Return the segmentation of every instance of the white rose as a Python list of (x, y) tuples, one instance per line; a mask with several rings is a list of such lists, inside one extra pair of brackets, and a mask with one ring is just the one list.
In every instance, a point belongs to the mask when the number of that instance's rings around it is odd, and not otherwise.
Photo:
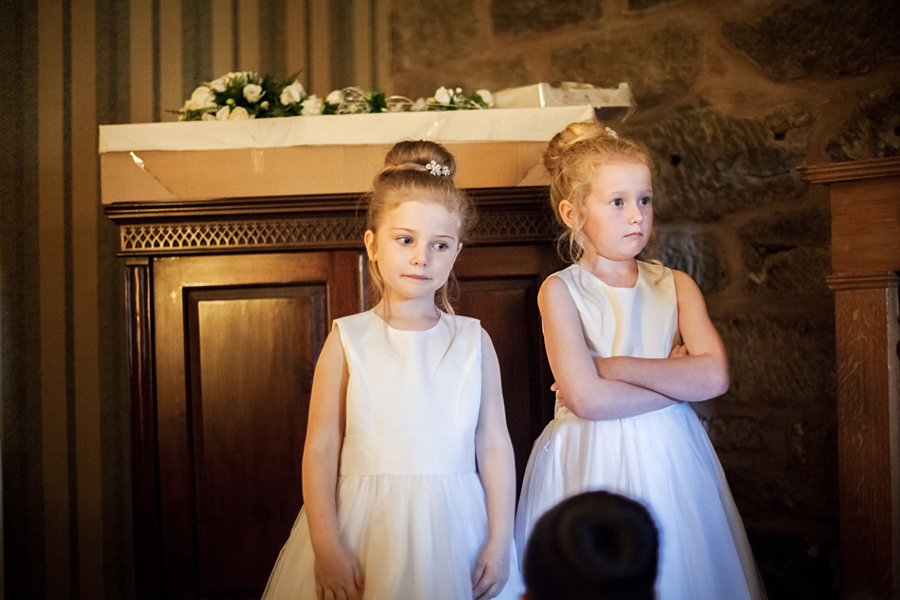
[(234, 75), (233, 73), (229, 73), (216, 79), (209, 84), (211, 88), (215, 90), (220, 93), (226, 91), (228, 81), (230, 77)]
[(441, 86), (435, 93), (434, 98), (438, 103), (443, 104), (449, 104), (451, 99), (449, 91), (445, 87)]
[(243, 95), (246, 100), (251, 103), (257, 102), (264, 94), (261, 86), (256, 84), (247, 84), (243, 89)]
[(260, 107), (263, 109), (268, 109), (269, 107), (269, 103), (268, 101), (264, 101), (260, 103)]
[(242, 86), (246, 84), (249, 76), (255, 75), (253, 72), (230, 72), (209, 83), (209, 86), (219, 92), (224, 92), (229, 85), (238, 85)]
[(284, 88), (281, 94), (280, 99), (281, 104), (286, 105), (294, 104), (298, 102), (307, 95), (306, 94), (305, 90), (299, 82), (295, 81), (295, 82)]
[(410, 109), (411, 111), (415, 112), (426, 111), (428, 108), (428, 102), (423, 98), (418, 98), (413, 104)]
[(202, 121), (213, 121), (217, 120), (216, 115), (212, 113), (208, 112), (206, 112), (201, 117)]
[(312, 116), (317, 115), (321, 115), (323, 111), (324, 105), (323, 99), (319, 98), (315, 95), (313, 95), (302, 101), (302, 114)]
[(233, 109), (228, 116), (228, 120), (247, 120), (251, 118), (247, 110), (243, 107), (238, 106)]
[(482, 100), (490, 107), (494, 107), (494, 101), (493, 96), (491, 92), (485, 89), (476, 90), (475, 94), (481, 97)]
[(344, 95), (343, 90), (334, 90), (328, 94), (326, 98), (326, 101), (331, 104), (340, 104), (343, 100)]
[(228, 119), (230, 114), (230, 109), (228, 105), (224, 105), (216, 112), (215, 119), (220, 121)]
[(214, 96), (212, 90), (206, 86), (200, 86), (195, 89), (190, 99), (185, 103), (184, 108), (190, 110), (196, 110), (215, 106)]

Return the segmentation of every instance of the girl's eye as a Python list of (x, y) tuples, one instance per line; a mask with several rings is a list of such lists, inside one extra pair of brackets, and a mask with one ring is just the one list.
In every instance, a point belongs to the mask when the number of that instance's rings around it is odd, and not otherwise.
[(641, 198), (641, 203), (644, 205), (649, 205), (651, 202), (651, 198), (648, 196), (646, 196)]
[(411, 237), (405, 236), (398, 238), (398, 241), (402, 244), (410, 244), (412, 241)]
[(448, 248), (448, 244), (441, 242), (439, 242), (435, 244), (435, 248), (440, 251), (444, 250)]
[(613, 200), (614, 207), (615, 206), (622, 206), (623, 202), (621, 198), (617, 198)]

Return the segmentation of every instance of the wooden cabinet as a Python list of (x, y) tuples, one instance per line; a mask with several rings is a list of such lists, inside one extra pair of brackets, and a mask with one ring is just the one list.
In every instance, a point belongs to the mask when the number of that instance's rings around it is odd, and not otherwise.
[[(366, 308), (365, 256), (361, 246), (362, 214), (356, 197), (340, 195), (297, 198), (230, 200), (220, 202), (112, 205), (106, 212), (120, 226), (122, 255), (126, 257), (132, 402), (134, 507), (138, 597), (147, 599), (258, 598), (302, 503), (301, 464), (312, 376), (317, 356), (334, 319)], [(500, 360), (508, 423), (514, 444), (519, 484), (534, 439), (552, 416), (551, 376), (544, 353), (536, 296), (541, 281), (560, 266), (552, 240), (556, 232), (542, 188), (504, 188), (472, 192), (483, 213), (471, 247), (465, 248), (455, 268), (460, 281), (459, 313), (480, 319), (493, 340)]]

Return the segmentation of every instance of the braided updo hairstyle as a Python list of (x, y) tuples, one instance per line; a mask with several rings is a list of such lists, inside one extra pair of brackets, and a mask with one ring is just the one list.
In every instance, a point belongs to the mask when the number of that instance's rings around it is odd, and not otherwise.
[[(411, 201), (436, 202), (458, 217), (459, 242), (464, 242), (474, 225), (477, 216), (474, 204), (467, 194), (455, 186), (453, 178), (456, 171), (456, 163), (452, 154), (442, 145), (433, 141), (400, 141), (388, 151), (381, 169), (375, 176), (372, 188), (364, 198), (368, 203), (366, 228), (374, 234), (382, 224), (385, 215), (404, 202)], [(435, 302), (439, 308), (450, 314), (454, 314), (450, 299), (455, 295), (457, 282), (452, 270), (448, 282), (437, 291)], [(385, 284), (378, 267), (377, 261), (369, 261), (368, 270), (371, 282), (371, 305), (377, 304), (385, 294)]]
[[(584, 246), (583, 230), (586, 219), (585, 201), (590, 193), (592, 182), (602, 165), (642, 163), (652, 170), (653, 162), (648, 149), (641, 143), (620, 137), (607, 127), (595, 121), (573, 122), (550, 140), (543, 161), (551, 178), (550, 199), (557, 221), (567, 229), (559, 238), (559, 249), (573, 262), (577, 262), (583, 254)], [(574, 207), (574, 222), (571, 227), (566, 225), (560, 215), (559, 206), (563, 200), (568, 200)]]

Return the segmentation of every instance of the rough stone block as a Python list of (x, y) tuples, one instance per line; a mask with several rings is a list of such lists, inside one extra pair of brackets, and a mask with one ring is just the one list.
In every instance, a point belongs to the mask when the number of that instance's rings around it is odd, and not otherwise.
[(825, 278), (830, 273), (831, 255), (829, 247), (812, 247), (804, 246), (791, 248), (756, 245), (748, 254), (749, 269), (747, 286), (752, 291), (764, 291), (778, 292), (782, 297), (786, 295), (802, 295), (828, 294), (828, 289)]
[(701, 68), (699, 34), (686, 26), (669, 25), (665, 29), (654, 31), (616, 29), (604, 34), (601, 39), (574, 48), (562, 49), (551, 56), (550, 79), (556, 81), (572, 81), (589, 83), (603, 87), (616, 87), (621, 82), (628, 82), (639, 107), (646, 109), (665, 99), (684, 94), (692, 85), (698, 76)]
[(656, 238), (653, 251), (654, 257), (670, 268), (682, 271), (691, 276), (705, 295), (721, 289), (727, 284), (727, 275), (719, 259), (719, 253), (713, 237), (708, 234), (687, 230), (660, 227), (656, 229)]
[[(771, 527), (770, 523), (776, 519), (798, 519), (812, 530), (837, 518), (838, 512), (837, 464), (827, 467), (793, 464), (768, 465), (761, 461), (758, 465), (730, 468), (723, 458), (723, 465), (731, 490), (745, 522), (761, 529)], [(800, 528), (795, 520), (795, 532)]]
[(438, 63), (470, 54), (478, 35), (477, 25), (473, 17), (475, 0), (460, 0), (456, 2), (448, 2), (440, 0), (394, 1), (391, 12), (392, 70), (397, 72), (428, 67)]
[(811, 312), (804, 314), (771, 316), (758, 312), (713, 320), (726, 348), (731, 376), (731, 387), (718, 402), (725, 401), (762, 408), (767, 407), (810, 405), (820, 410), (823, 405), (835, 406), (835, 341), (833, 312)]
[(501, 33), (519, 34), (531, 32), (548, 32), (563, 26), (602, 17), (601, 4), (595, 0), (557, 0), (550, 2), (539, 0), (492, 0), (491, 5), (491, 14), (495, 31)]
[(791, 456), (797, 463), (807, 465), (811, 464), (832, 467), (836, 467), (838, 461), (837, 442), (837, 419), (831, 420), (817, 421), (810, 419), (804, 419), (791, 425), (788, 436), (790, 447)]
[(727, 115), (712, 108), (685, 106), (665, 118), (648, 125), (636, 125), (624, 128), (626, 134), (645, 143), (657, 161), (654, 180), (655, 217), (663, 223), (677, 220), (714, 221), (725, 215), (773, 203), (794, 200), (801, 196), (807, 186), (800, 180), (797, 167), (803, 163), (806, 142), (812, 117), (800, 108), (785, 107), (764, 118), (740, 118)]
[(764, 438), (761, 431), (763, 424), (754, 418), (712, 418), (707, 420), (706, 426), (709, 437), (718, 452), (724, 452), (736, 450), (761, 452), (765, 450)]
[(822, 210), (811, 208), (797, 211), (774, 211), (771, 215), (749, 222), (741, 228), (740, 237), (744, 245), (744, 262), (748, 271), (748, 290), (777, 292), (781, 295), (829, 295), (825, 278), (830, 272), (831, 263), (830, 244), (830, 220), (828, 214)]
[(643, 10), (659, 4), (674, 1), (672, 0), (628, 0), (628, 4), (629, 10)]
[(830, 243), (830, 214), (827, 207), (820, 207), (804, 208), (799, 210), (783, 209), (774, 210), (765, 216), (747, 222), (740, 228), (739, 235), (744, 242), (750, 244), (760, 244), (792, 246), (824, 246)]
[(859, 94), (856, 107), (835, 138), (827, 143), (827, 151), (834, 162), (865, 159), (896, 156), (900, 155), (900, 89), (894, 85)]
[(770, 599), (813, 600), (838, 600), (840, 596), (836, 577), (839, 554), (837, 526), (836, 521), (830, 528), (829, 534), (823, 535), (817, 532), (790, 531), (777, 533), (748, 531), (748, 536)]
[(776, 3), (773, 11), (764, 17), (752, 20), (728, 22), (723, 27), (723, 37), (732, 45), (742, 51), (768, 71), (775, 80), (783, 81), (813, 75), (856, 75), (868, 72), (876, 65), (886, 61), (900, 59), (900, 38), (897, 34), (897, 26), (900, 21), (900, 3), (890, 0), (864, 0), (832, 1), (808, 0), (803, 2)]

